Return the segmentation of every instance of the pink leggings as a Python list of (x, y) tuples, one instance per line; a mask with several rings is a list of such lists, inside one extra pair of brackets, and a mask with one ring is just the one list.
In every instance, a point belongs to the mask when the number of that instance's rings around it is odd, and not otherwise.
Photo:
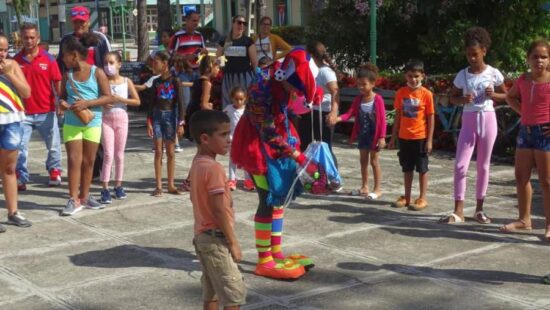
[(476, 185), (476, 199), (484, 199), (487, 191), (489, 178), (489, 170), (492, 151), (497, 134), (497, 124), (496, 115), (494, 111), (488, 112), (464, 112), (462, 118), (462, 126), (458, 140), (457, 146), (454, 175), (454, 192), (455, 200), (462, 201), (464, 200), (466, 188), (466, 177), (474, 148), (476, 148), (476, 166), (477, 170)]
[(103, 114), (102, 131), (102, 143), (104, 151), (104, 155), (102, 169), (100, 179), (103, 182), (109, 182), (110, 178), (112, 164), (114, 159), (116, 167), (115, 172), (115, 181), (122, 181), (124, 166), (124, 153), (127, 139), (128, 129), (128, 116), (126, 112), (122, 110), (117, 110)]

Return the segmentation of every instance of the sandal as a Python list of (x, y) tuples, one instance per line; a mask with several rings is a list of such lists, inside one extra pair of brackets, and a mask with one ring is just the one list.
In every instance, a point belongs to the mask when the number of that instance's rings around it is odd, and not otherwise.
[(485, 211), (479, 211), (475, 213), (473, 217), (478, 223), (483, 224), (489, 224), (491, 223), (491, 219), (483, 212)]
[(161, 188), (156, 188), (151, 194), (151, 196), (156, 197), (160, 197), (164, 194), (163, 193)]
[(378, 199), (383, 195), (379, 194), (378, 194), (374, 192), (370, 193), (365, 197), (369, 200), (376, 200)]
[(424, 209), (429, 206), (426, 200), (421, 198), (419, 198), (415, 200), (414, 204), (410, 205), (409, 204), (408, 210), (419, 211)]
[(405, 196), (401, 196), (393, 203), (393, 207), (398, 208), (403, 208), (407, 206), (408, 206)]
[(175, 195), (182, 195), (182, 192), (180, 191), (175, 187), (174, 188), (170, 188), (168, 189), (168, 193)]
[(189, 179), (185, 179), (180, 186), (179, 190), (183, 192), (189, 192), (191, 189), (191, 185)]
[(352, 196), (359, 196), (368, 197), (369, 193), (368, 191), (366, 192), (361, 189), (354, 189), (356, 190), (352, 190), (350, 194)]
[(519, 219), (517, 220), (512, 222), (504, 225), (499, 228), (500, 232), (510, 233), (520, 231), (531, 231), (533, 227), (527, 225), (524, 220)]
[(443, 224), (452, 224), (463, 223), (464, 221), (464, 219), (457, 215), (457, 214), (453, 212), (449, 214), (442, 217), (438, 220), (438, 223)]

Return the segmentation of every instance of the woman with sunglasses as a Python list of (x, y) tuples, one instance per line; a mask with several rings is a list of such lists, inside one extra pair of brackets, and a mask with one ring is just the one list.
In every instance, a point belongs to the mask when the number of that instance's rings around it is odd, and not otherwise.
[(244, 34), (245, 27), (249, 24), (245, 21), (245, 17), (241, 15), (233, 16), (231, 30), (227, 37), (221, 40), (218, 47), (216, 55), (218, 58), (224, 55), (226, 59), (224, 70), (224, 75), (222, 83), (222, 90), (223, 108), (232, 103), (230, 93), (234, 87), (239, 86), (245, 89), (254, 81), (255, 75), (255, 70), (257, 66), (257, 57), (256, 48), (252, 39)]
[(255, 44), (258, 57), (260, 65), (264, 62), (268, 64), (274, 61), (284, 57), (292, 50), (292, 46), (290, 45), (279, 36), (271, 33), (272, 23), (272, 19), (268, 16), (263, 16), (260, 20), (258, 32), (259, 36), (255, 40)]

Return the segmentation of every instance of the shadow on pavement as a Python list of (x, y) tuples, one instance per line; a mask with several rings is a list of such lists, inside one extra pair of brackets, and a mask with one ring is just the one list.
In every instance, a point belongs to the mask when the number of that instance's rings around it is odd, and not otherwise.
[(514, 283), (537, 284), (541, 282), (541, 277), (537, 275), (532, 275), (506, 271), (485, 270), (465, 269), (442, 269), (420, 266), (412, 266), (400, 264), (385, 264), (378, 266), (372, 264), (360, 262), (342, 262), (337, 264), (338, 267), (346, 270), (369, 271), (385, 270), (411, 276), (418, 276), (423, 278), (444, 279), (452, 279), (496, 285), (500, 285), (507, 282)]
[(185, 250), (174, 248), (166, 248), (144, 247), (133, 245), (122, 245), (107, 249), (87, 252), (70, 256), (70, 260), (74, 265), (79, 266), (106, 268), (154, 267), (188, 271), (201, 271), (200, 265), (195, 255)]

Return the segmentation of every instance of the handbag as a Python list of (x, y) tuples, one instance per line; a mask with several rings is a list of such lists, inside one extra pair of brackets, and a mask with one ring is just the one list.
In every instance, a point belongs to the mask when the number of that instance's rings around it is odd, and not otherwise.
[[(77, 111), (71, 110), (84, 125), (88, 125), (95, 117), (95, 113), (93, 112), (88, 108), (78, 111)], [(80, 99), (84, 100), (80, 94), (75, 86), (72, 78), (68, 76), (68, 80), (73, 91), (76, 95)]]

